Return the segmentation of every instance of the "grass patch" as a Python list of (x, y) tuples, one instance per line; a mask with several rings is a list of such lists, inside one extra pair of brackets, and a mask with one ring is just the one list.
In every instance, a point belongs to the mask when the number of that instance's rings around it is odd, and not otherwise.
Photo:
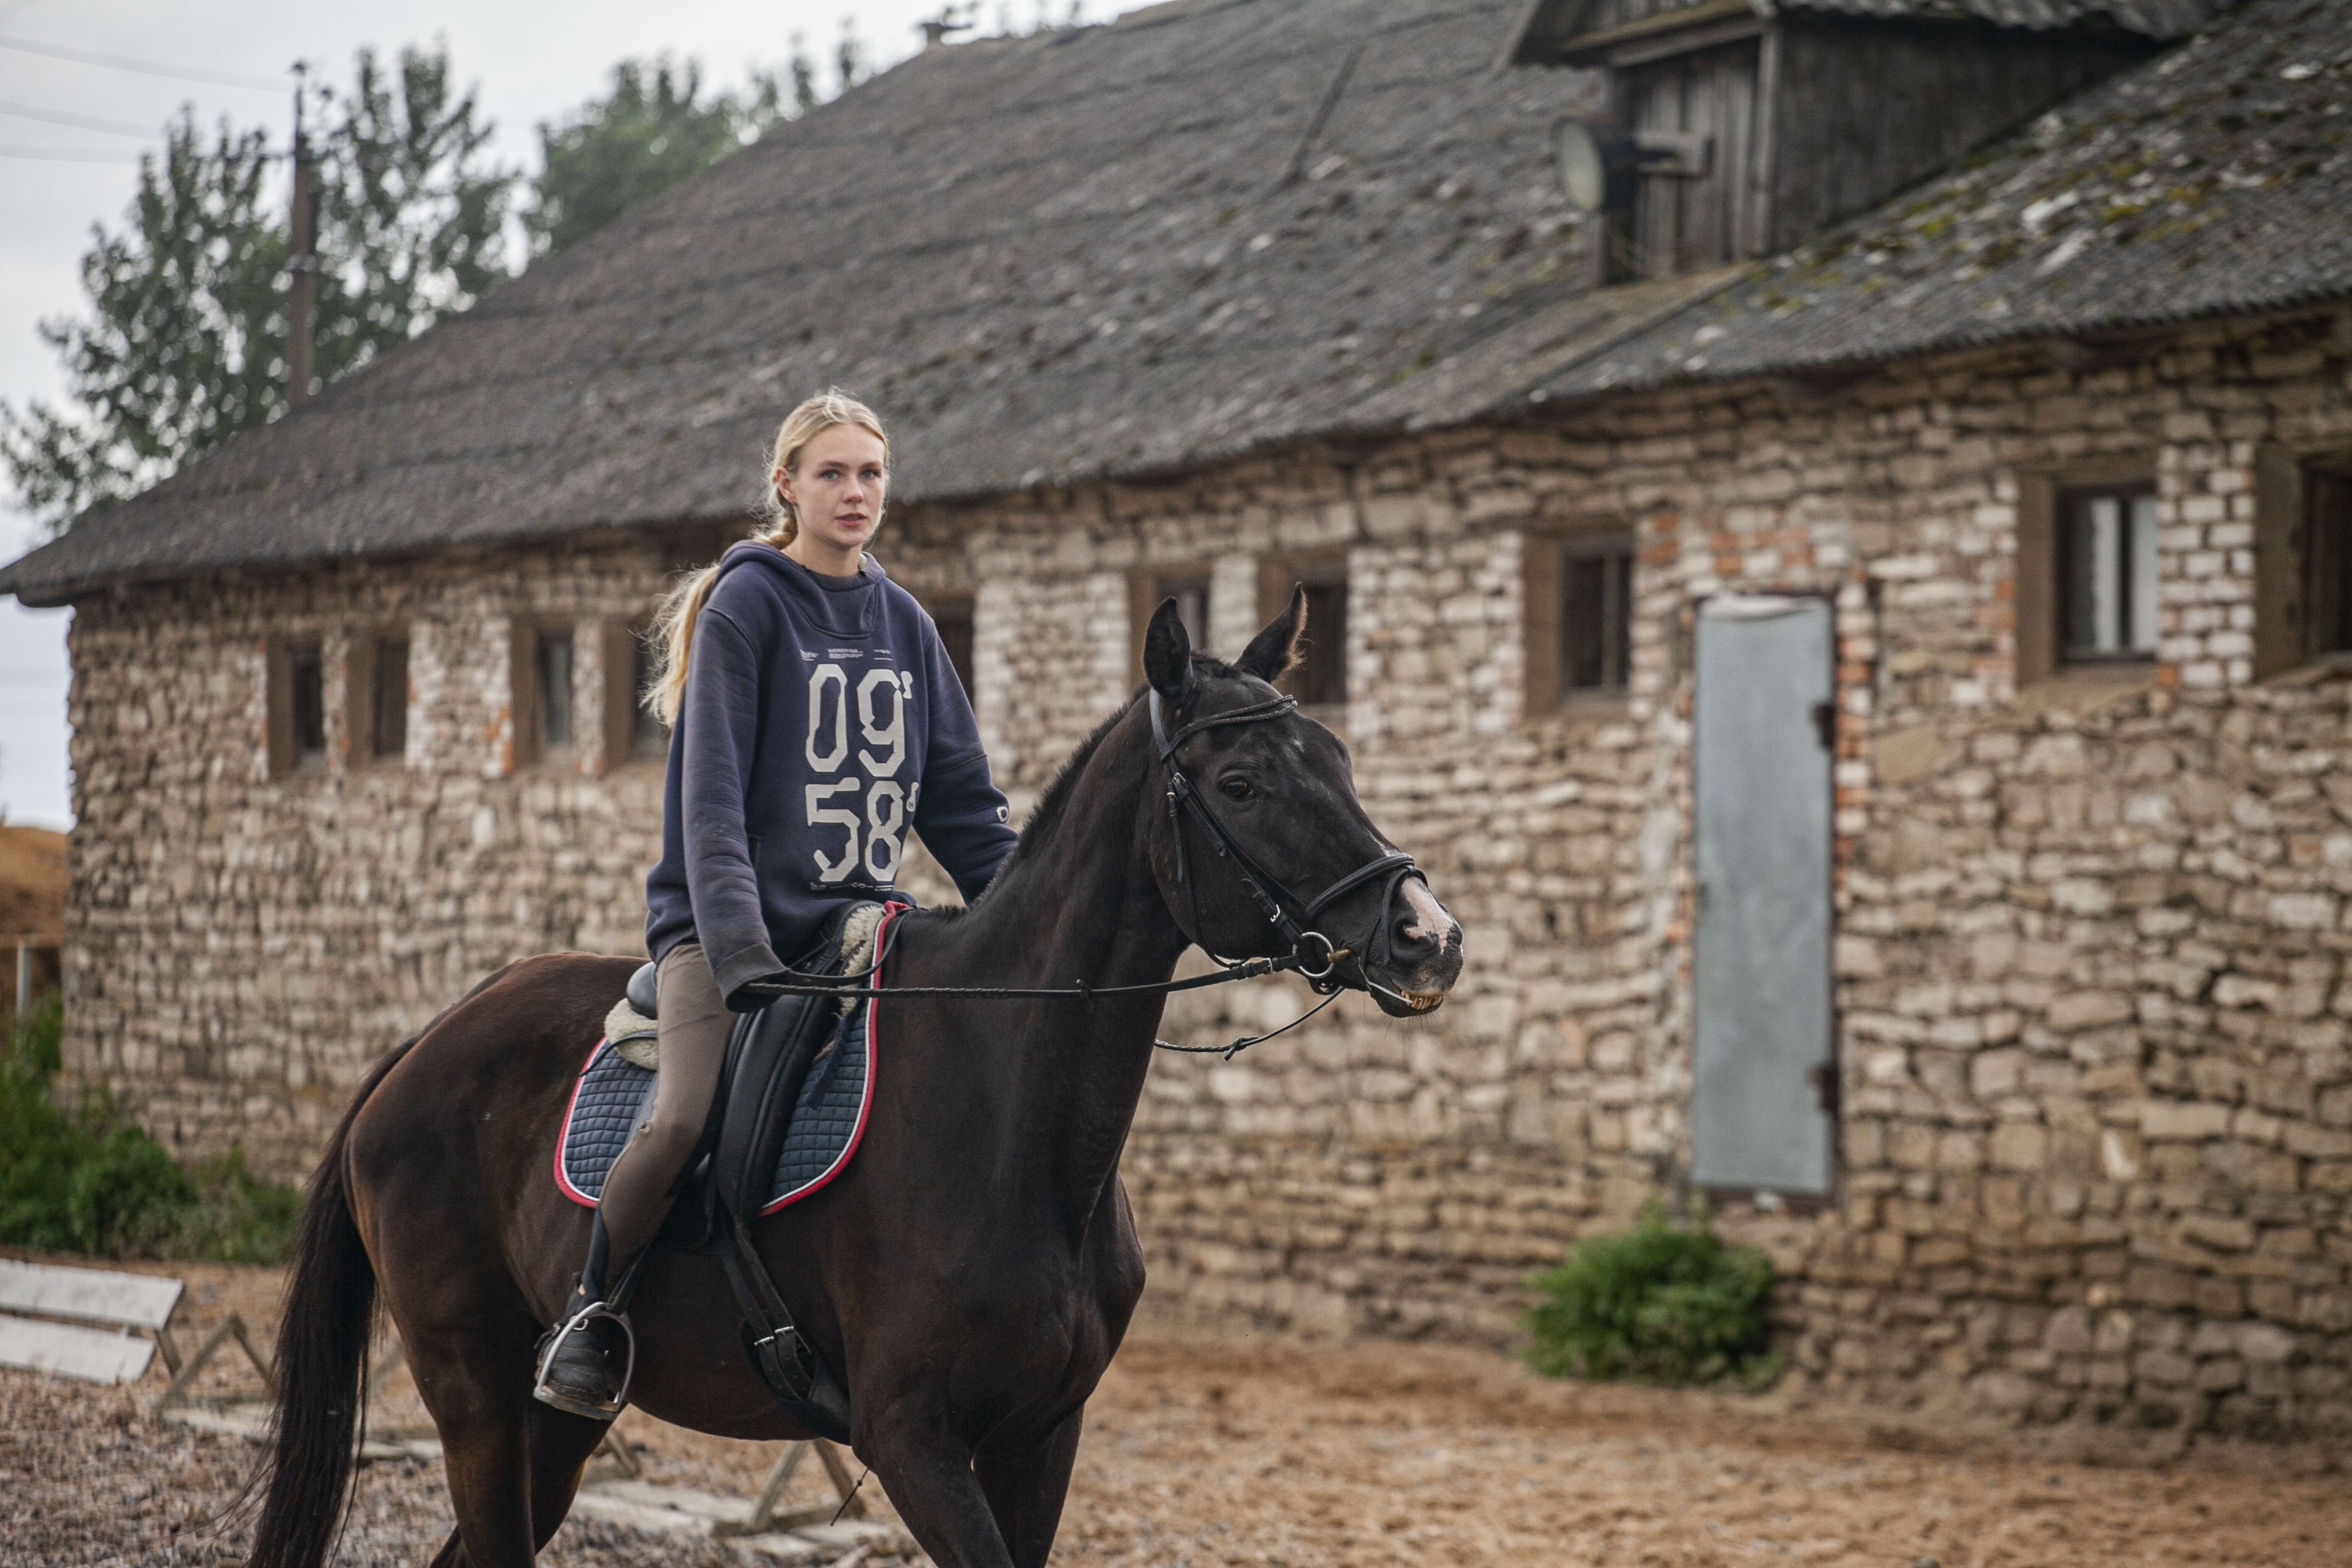
[(1727, 1247), (1707, 1228), (1703, 1213), (1687, 1228), (1670, 1223), (1662, 1205), (1653, 1201), (1635, 1227), (1579, 1241), (1562, 1267), (1531, 1276), (1528, 1283), (1543, 1298), (1521, 1320), (1533, 1336), (1526, 1359), (1541, 1374), (1677, 1385), (1720, 1384), (1760, 1389), (1780, 1374), (1783, 1358), (1768, 1347), (1765, 1303), (1774, 1276), (1769, 1258), (1756, 1248)]
[(121, 1117), (104, 1091), (84, 1088), (68, 1100), (55, 1081), (60, 1067), (61, 1004), (52, 996), (12, 1022), (0, 1044), (0, 1244), (115, 1258), (195, 1258), (224, 1262), (274, 1263), (285, 1257), (302, 1200), (298, 1189), (256, 1179), (238, 1150), (184, 1169), (140, 1128)]

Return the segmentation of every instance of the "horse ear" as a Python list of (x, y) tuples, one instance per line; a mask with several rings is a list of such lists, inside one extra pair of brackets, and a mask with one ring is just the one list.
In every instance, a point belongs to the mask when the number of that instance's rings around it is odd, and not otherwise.
[(1189, 693), (1192, 678), (1192, 651), (1188, 634), (1183, 624), (1174, 597), (1164, 599), (1150, 621), (1144, 642), (1143, 665), (1149, 684), (1171, 706), (1181, 708)]
[(1307, 601), (1304, 587), (1296, 587), (1286, 609), (1255, 637), (1237, 661), (1238, 670), (1272, 683), (1297, 666), (1302, 658), (1307, 622)]

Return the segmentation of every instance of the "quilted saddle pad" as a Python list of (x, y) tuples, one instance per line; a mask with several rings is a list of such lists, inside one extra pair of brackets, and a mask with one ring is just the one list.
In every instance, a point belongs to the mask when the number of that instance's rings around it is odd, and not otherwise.
[[(759, 1213), (772, 1213), (822, 1188), (844, 1169), (857, 1148), (870, 1110), (875, 1056), (875, 1005), (869, 1001), (841, 1020), (831, 1044), (808, 1071), (782, 1143), (768, 1201)], [(599, 1039), (578, 1077), (557, 1145), (554, 1171), (556, 1184), (571, 1200), (593, 1208), (600, 1197), (607, 1174), (649, 1103), (656, 1073), (629, 1060), (607, 1039)]]

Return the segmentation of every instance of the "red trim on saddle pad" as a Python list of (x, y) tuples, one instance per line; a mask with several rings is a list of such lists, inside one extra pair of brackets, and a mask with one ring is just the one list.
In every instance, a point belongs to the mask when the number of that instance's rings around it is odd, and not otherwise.
[(575, 1204), (593, 1208), (597, 1206), (598, 1200), (581, 1191), (569, 1180), (565, 1166), (564, 1154), (579, 1095), (590, 1070), (610, 1043), (608, 1037), (600, 1037), (579, 1070), (564, 1115), (560, 1123), (553, 1155), (553, 1171), (555, 1182), (560, 1191)]
[[(878, 998), (869, 998), (866, 1005), (866, 1030), (867, 1057), (858, 1119), (848, 1139), (831, 1164), (812, 1181), (777, 1198), (758, 1211), (761, 1215), (770, 1215), (822, 1189), (838, 1175), (859, 1147), (870, 1116), (878, 1056)], [(560, 1125), (553, 1153), (552, 1169), (557, 1187), (570, 1201), (593, 1209), (599, 1201), (580, 1190), (568, 1178), (564, 1155), (582, 1087), (603, 1053), (612, 1047), (608, 1038), (600, 1038), (582, 1066)], [(890, 924), (908, 906), (894, 901), (887, 904), (874, 936), (874, 953), (886, 953), (885, 939)], [(879, 962), (875, 963), (869, 986), (879, 987)]]
[[(758, 1212), (763, 1217), (808, 1196), (828, 1184), (844, 1170), (860, 1144), (871, 1113), (878, 1060), (877, 1016), (880, 998), (867, 998), (866, 1028), (867, 1057), (858, 1119), (847, 1142), (830, 1166), (808, 1184), (774, 1200)], [(887, 952), (887, 937), (890, 924), (908, 906), (894, 901), (886, 902), (874, 935), (868, 987), (879, 990), (882, 958)]]

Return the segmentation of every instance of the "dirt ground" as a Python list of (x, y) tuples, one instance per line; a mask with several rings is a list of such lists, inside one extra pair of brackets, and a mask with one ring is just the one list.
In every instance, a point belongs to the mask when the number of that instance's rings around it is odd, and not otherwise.
[[(2289, 1568), (2347, 1562), (2352, 1501), (2335, 1452), (2308, 1448), (2204, 1447), (2168, 1455), (2066, 1432), (2018, 1434), (1930, 1415), (1892, 1418), (1789, 1393), (1744, 1397), (1544, 1383), (1490, 1352), (1387, 1343), (1316, 1344), (1148, 1325), (1133, 1337), (1093, 1403), (1055, 1563), (1073, 1568), (1315, 1568), (1379, 1564), (1710, 1565), (1785, 1561), (1876, 1568), (2219, 1564)], [(213, 1522), (247, 1475), (255, 1452), (240, 1440), (150, 1418), (162, 1370), (129, 1389), (102, 1389), (0, 1371), (0, 1563), (223, 1565), (238, 1560), (244, 1531)], [(449, 1527), (437, 1465), (411, 1459), (367, 1465), (341, 1562), (366, 1565), (425, 1563)], [(780, 1448), (706, 1438), (631, 1415), (621, 1425), (651, 1481), (749, 1494)], [(574, 1518), (541, 1559), (554, 1568), (710, 1568), (749, 1561), (731, 1548)], [(179, 1266), (191, 1287), (180, 1330), (189, 1342), (229, 1311), (269, 1322), (278, 1282), (273, 1271)], [(395, 1378), (376, 1425), (416, 1419), (413, 1398)]]

